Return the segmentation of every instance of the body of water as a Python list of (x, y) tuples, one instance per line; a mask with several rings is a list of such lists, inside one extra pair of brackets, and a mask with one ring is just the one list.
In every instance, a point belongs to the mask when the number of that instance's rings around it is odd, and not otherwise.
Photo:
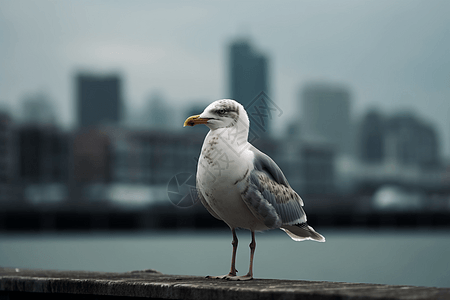
[[(320, 230), (327, 240), (325, 244), (310, 241), (294, 242), (285, 234), (278, 230), (256, 235), (257, 246), (255, 255), (254, 274), (256, 278), (293, 279), (304, 280), (356, 282), (425, 286), (450, 287), (450, 232), (435, 230), (375, 231), (332, 231)], [(196, 231), (190, 232), (160, 231), (140, 233), (84, 233), (0, 234), (0, 266), (6, 267), (121, 272), (153, 268), (165, 274), (192, 275), (219, 275), (228, 273), (230, 267), (231, 251), (231, 231)], [(240, 276), (248, 272), (250, 232), (245, 230), (238, 231), (239, 243), (237, 266)]]

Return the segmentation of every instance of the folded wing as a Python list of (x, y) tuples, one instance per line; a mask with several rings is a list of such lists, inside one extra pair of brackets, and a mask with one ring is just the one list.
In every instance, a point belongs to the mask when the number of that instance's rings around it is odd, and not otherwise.
[(254, 169), (249, 172), (246, 188), (242, 192), (242, 197), (244, 201), (256, 217), (263, 221), (266, 226), (270, 228), (278, 228), (284, 225), (292, 225), (306, 223), (306, 215), (302, 207), (303, 203), (301, 198), (290, 186), (281, 170), (271, 158), (253, 147), (252, 150), (254, 154)]
[(241, 193), (243, 200), (255, 216), (262, 221), (268, 228), (279, 228), (286, 232), (294, 241), (310, 240), (324, 242), (325, 238), (308, 225), (306, 215), (302, 207), (303, 203), (301, 198), (290, 186), (286, 178), (281, 170), (271, 158), (253, 147), (252, 150), (254, 154), (254, 169), (250, 171), (245, 189)]

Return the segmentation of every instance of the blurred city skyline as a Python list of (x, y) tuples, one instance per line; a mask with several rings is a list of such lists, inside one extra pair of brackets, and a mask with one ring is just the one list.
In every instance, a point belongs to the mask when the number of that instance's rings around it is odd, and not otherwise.
[(351, 116), (353, 121), (360, 119), (367, 110), (375, 108), (388, 115), (401, 111), (412, 111), (435, 127), (443, 147), (442, 154), (448, 158), (450, 146), (450, 87), (449, 82), (450, 54), (450, 42), (446, 37), (450, 29), (450, 19), (446, 16), (450, 8), (450, 1), (332, 1), (234, 2), (208, 2), (118, 1), (80, 1), (66, 2), (44, 1), (0, 1), (0, 41), (0, 104), (16, 117), (21, 111), (23, 102), (29, 95), (45, 93), (54, 104), (58, 123), (70, 128), (75, 125), (76, 111), (74, 78), (79, 71), (117, 73), (122, 76), (124, 103), (128, 114), (145, 106), (151, 94), (158, 90), (164, 99), (173, 107), (181, 108), (179, 114), (198, 103), (208, 103), (217, 99), (230, 97), (227, 82), (227, 46), (236, 38), (245, 37), (269, 59), (270, 97), (284, 110), (285, 116), (274, 121), (274, 133), (282, 133), (288, 125), (281, 120), (293, 120), (300, 107), (299, 93), (302, 87), (310, 81), (330, 82), (346, 86), (351, 94), (352, 109)]

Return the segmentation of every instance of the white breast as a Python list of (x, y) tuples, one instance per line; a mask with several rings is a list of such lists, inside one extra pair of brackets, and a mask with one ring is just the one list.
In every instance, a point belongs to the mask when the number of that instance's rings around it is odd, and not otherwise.
[(237, 142), (226, 138), (226, 128), (221, 131), (216, 130), (209, 133), (205, 139), (199, 160), (197, 172), (197, 177), (198, 187), (207, 202), (217, 215), (231, 227), (234, 228), (238, 227), (253, 230), (265, 230), (268, 228), (253, 215), (241, 198), (241, 192), (238, 187), (238, 183), (245, 179), (253, 168), (253, 153), (246, 149), (251, 145), (247, 142), (241, 144), (232, 142)]

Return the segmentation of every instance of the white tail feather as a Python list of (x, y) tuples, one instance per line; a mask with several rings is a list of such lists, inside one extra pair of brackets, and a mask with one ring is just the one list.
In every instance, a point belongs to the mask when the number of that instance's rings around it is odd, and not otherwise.
[(286, 225), (279, 228), (284, 231), (295, 241), (312, 240), (320, 242), (325, 242), (325, 238), (320, 234), (314, 230), (311, 226), (307, 225), (302, 226), (290, 225)]

